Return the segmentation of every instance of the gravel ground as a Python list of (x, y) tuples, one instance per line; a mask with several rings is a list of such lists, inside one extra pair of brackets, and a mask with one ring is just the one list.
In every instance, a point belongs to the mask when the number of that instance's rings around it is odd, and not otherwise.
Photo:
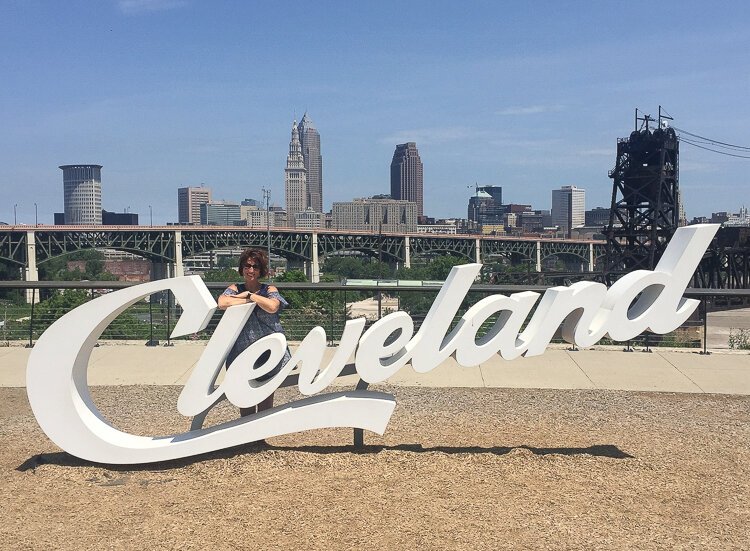
[[(33, 419), (23, 389), (0, 388), (1, 435), (0, 506), (5, 515), (0, 527), (0, 547), (10, 549), (125, 549), (140, 548), (229, 549), (264, 547), (306, 549), (383, 548), (402, 549), (750, 549), (750, 397), (615, 392), (506, 389), (438, 389), (377, 387), (396, 394), (397, 407), (384, 438), (367, 433), (364, 451), (351, 448), (352, 430), (337, 429), (272, 438), (267, 447), (249, 445), (192, 459), (137, 468), (95, 465), (66, 455), (45, 438)], [(119, 427), (142, 435), (185, 431), (189, 422), (175, 411), (179, 387), (99, 387), (92, 390), (96, 403)], [(236, 415), (236, 411), (224, 402), (208, 417), (211, 424)], [(282, 402), (297, 398), (294, 389), (284, 389), (277, 395)]]

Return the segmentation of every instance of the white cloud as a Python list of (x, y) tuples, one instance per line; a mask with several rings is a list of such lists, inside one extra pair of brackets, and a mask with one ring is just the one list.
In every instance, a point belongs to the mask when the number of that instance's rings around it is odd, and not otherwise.
[(118, 6), (121, 12), (127, 15), (150, 12), (163, 11), (182, 7), (186, 4), (186, 0), (118, 0)]
[(563, 106), (555, 105), (546, 106), (544, 105), (536, 105), (534, 106), (510, 107), (495, 112), (496, 115), (503, 116), (519, 116), (561, 111)]

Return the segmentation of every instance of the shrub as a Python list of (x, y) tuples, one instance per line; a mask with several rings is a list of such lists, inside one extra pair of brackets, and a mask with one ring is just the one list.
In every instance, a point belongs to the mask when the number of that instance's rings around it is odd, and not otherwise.
[(741, 329), (730, 328), (729, 339), (728, 343), (730, 349), (743, 350), (750, 350), (750, 330), (739, 328)]

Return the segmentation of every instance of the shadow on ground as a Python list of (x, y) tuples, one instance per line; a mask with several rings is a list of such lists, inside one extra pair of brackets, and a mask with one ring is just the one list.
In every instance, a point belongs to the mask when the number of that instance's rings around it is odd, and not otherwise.
[(336, 446), (276, 446), (265, 443), (252, 443), (183, 459), (145, 464), (127, 465), (101, 464), (81, 459), (64, 452), (58, 452), (33, 455), (15, 469), (21, 472), (32, 471), (41, 465), (52, 465), (68, 467), (100, 466), (115, 471), (155, 471), (176, 469), (204, 461), (230, 458), (243, 455), (251, 455), (270, 450), (289, 451), (318, 454), (373, 454), (385, 451), (400, 451), (416, 453), (474, 454), (491, 454), (501, 456), (516, 450), (528, 450), (534, 455), (563, 455), (567, 456), (586, 455), (616, 459), (630, 459), (635, 457), (612, 445), (596, 445), (585, 447), (558, 447), (542, 448), (522, 445), (514, 447), (497, 446), (493, 447), (467, 446), (444, 446), (424, 447), (420, 444), (376, 445), (357, 447), (352, 445)]

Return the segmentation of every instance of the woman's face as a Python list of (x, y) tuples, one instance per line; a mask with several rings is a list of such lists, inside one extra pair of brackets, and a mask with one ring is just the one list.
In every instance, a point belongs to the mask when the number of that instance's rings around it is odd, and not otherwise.
[(260, 263), (256, 259), (248, 258), (245, 262), (243, 269), (243, 274), (245, 281), (249, 283), (254, 282), (260, 279), (261, 267)]

